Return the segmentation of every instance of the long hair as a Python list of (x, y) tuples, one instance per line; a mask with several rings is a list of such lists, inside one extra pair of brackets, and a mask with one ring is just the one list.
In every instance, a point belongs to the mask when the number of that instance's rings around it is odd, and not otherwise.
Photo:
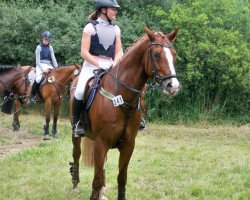
[(88, 16), (88, 20), (97, 20), (98, 16), (99, 18), (100, 12), (98, 9), (97, 11), (96, 11), (92, 13)]

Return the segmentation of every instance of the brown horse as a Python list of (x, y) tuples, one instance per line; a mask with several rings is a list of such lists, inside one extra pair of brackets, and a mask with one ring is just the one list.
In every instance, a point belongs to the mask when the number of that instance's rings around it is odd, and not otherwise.
[(9, 97), (7, 98), (15, 99), (19, 100), (19, 101), (21, 104), (26, 106), (27, 104), (27, 98), (28, 80), (27, 75), (31, 67), (23, 69), (20, 67), (12, 67), (12, 68), (5, 69), (7, 68), (0, 68), (0, 93), (7, 92)]
[[(52, 106), (54, 107), (53, 126), (52, 132), (54, 138), (58, 138), (57, 129), (57, 122), (59, 111), (61, 107), (63, 101), (63, 97), (66, 95), (67, 85), (74, 80), (74, 79), (79, 73), (80, 68), (81, 70), (81, 66), (77, 65), (70, 65), (72, 66), (67, 66), (59, 67), (49, 72), (46, 76), (45, 84), (40, 87), (40, 95), (41, 97), (40, 102), (44, 103), (45, 107), (44, 111), (46, 124), (44, 126), (44, 140), (50, 139), (49, 136), (50, 110), (51, 111)], [(15, 112), (12, 124), (14, 128), (14, 130), (19, 130), (20, 128), (19, 116), (19, 112)], [(20, 106), (19, 102), (16, 102), (16, 109), (17, 111), (20, 107)], [(29, 95), (31, 90), (32, 89), (29, 89)]]
[[(177, 29), (166, 35), (161, 32), (154, 32), (145, 27), (145, 31), (146, 35), (142, 37), (127, 50), (121, 60), (109, 71), (102, 77), (99, 89), (88, 112), (89, 126), (84, 122), (86, 131), (85, 136), (92, 139), (94, 142), (93, 148), (94, 162), (94, 177), (92, 185), (92, 193), (90, 199), (95, 200), (99, 199), (102, 195), (102, 189), (105, 184), (104, 163), (109, 149), (116, 148), (120, 151), (119, 161), (118, 188), (118, 200), (125, 200), (125, 190), (127, 179), (127, 171), (129, 162), (135, 146), (135, 140), (140, 124), (141, 117), (139, 107), (141, 91), (148, 78), (152, 77), (155, 81), (159, 83), (161, 89), (167, 95), (173, 95), (177, 93), (179, 89), (179, 84), (174, 69), (174, 65), (175, 51), (171, 42), (175, 39), (178, 29)], [(73, 187), (76, 188), (79, 181), (79, 160), (81, 153), (81, 139), (72, 137), (73, 145), (73, 163), (70, 162)], [(114, 100), (123, 98), (124, 104), (117, 106), (104, 94), (105, 92), (115, 96)], [(91, 146), (83, 148), (92, 153)], [(73, 97), (73, 89), (71, 93), (71, 102)], [(72, 83), (72, 88), (76, 86)]]

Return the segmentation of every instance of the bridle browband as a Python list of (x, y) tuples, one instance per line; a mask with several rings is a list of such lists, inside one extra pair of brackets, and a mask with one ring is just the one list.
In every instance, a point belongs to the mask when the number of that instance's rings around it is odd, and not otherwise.
[(156, 66), (156, 63), (155, 63), (151, 48), (150, 47), (154, 45), (159, 45), (166, 48), (171, 48), (173, 45), (174, 44), (168, 45), (158, 42), (149, 42), (148, 47), (148, 52), (150, 60), (151, 66), (152, 64), (152, 73), (154, 74), (154, 78), (156, 81), (157, 82), (161, 85), (162, 82), (169, 79), (174, 78), (176, 78), (176, 75), (174, 74), (162, 77), (159, 74), (159, 72)]

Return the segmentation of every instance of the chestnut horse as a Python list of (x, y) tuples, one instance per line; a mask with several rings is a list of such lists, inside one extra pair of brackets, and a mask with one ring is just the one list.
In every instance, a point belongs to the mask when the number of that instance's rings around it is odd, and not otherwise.
[[(53, 126), (52, 132), (54, 138), (58, 138), (57, 129), (57, 122), (59, 111), (61, 107), (63, 101), (63, 97), (66, 95), (67, 85), (74, 80), (74, 79), (79, 73), (80, 68), (81, 70), (81, 66), (77, 65), (70, 65), (72, 66), (67, 66), (59, 67), (49, 72), (46, 76), (45, 84), (41, 86), (40, 87), (40, 95), (41, 97), (40, 102), (44, 103), (45, 105), (44, 111), (46, 124), (44, 126), (44, 140), (46, 140), (50, 139), (49, 136), (50, 110), (51, 111), (52, 106), (54, 107)], [(14, 128), (14, 130), (19, 130), (20, 128), (19, 116), (19, 112), (15, 112), (12, 124)], [(16, 100), (16, 110), (20, 109), (20, 104)], [(31, 90), (32, 89), (29, 89), (29, 95)]]
[[(127, 179), (127, 171), (130, 159), (132, 155), (135, 145), (135, 139), (140, 125), (141, 117), (139, 107), (141, 92), (148, 78), (152, 77), (155, 81), (159, 83), (161, 90), (167, 95), (175, 95), (179, 90), (180, 86), (175, 73), (174, 65), (175, 51), (171, 42), (175, 39), (178, 29), (177, 29), (166, 35), (161, 32), (153, 32), (145, 26), (144, 30), (146, 34), (134, 43), (125, 53), (121, 60), (109, 71), (102, 78), (98, 90), (90, 108), (87, 113), (90, 124), (89, 126), (85, 123), (86, 137), (94, 140), (93, 150), (88, 147), (84, 147), (85, 151), (93, 152), (94, 159), (94, 177), (92, 185), (92, 193), (89, 200), (96, 200), (101, 198), (103, 190), (102, 189), (105, 184), (104, 164), (108, 151), (113, 148), (117, 148), (120, 152), (119, 163), (119, 173), (117, 178), (118, 184), (118, 200), (126, 200), (125, 190)], [(73, 188), (77, 187), (79, 180), (79, 161), (81, 153), (81, 138), (76, 138), (72, 135), (73, 149), (73, 163), (70, 163), (71, 167), (70, 170), (72, 177)], [(122, 98), (124, 102), (120, 101), (119, 106), (115, 106), (117, 102), (113, 103), (112, 99), (117, 100)], [(115, 98), (109, 99), (104, 93), (108, 93)], [(73, 89), (71, 92), (71, 102), (73, 97)], [(70, 86), (75, 87), (75, 82)]]
[[(13, 66), (15, 67), (7, 68), (0, 68), (0, 93), (4, 93), (2, 92), (8, 93), (8, 98), (11, 99), (18, 99), (21, 104), (26, 106), (27, 104), (27, 96), (28, 80), (27, 75), (31, 67), (23, 69), (20, 67), (19, 67)], [(4, 103), (3, 101), (3, 105), (4, 107)]]

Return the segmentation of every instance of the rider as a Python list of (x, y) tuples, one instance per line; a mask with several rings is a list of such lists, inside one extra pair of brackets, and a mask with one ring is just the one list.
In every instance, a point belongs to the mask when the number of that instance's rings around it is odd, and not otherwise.
[(42, 80), (43, 73), (48, 73), (50, 70), (51, 69), (58, 67), (58, 65), (55, 57), (53, 48), (50, 44), (51, 38), (52, 40), (52, 34), (48, 31), (46, 31), (42, 33), (41, 38), (42, 39), (41, 44), (39, 44), (36, 48), (36, 53), (35, 51), (36, 57), (36, 78), (32, 86), (31, 95), (31, 102), (36, 102), (36, 95)]
[(79, 121), (82, 112), (83, 106), (84, 93), (86, 85), (89, 79), (94, 76), (93, 71), (99, 68), (106, 70), (108, 69), (121, 58), (122, 54), (122, 48), (121, 41), (120, 28), (112, 22), (116, 19), (117, 10), (120, 6), (118, 4), (116, 0), (95, 0), (95, 7), (96, 11), (89, 16), (89, 20), (87, 24), (83, 29), (81, 45), (81, 56), (84, 60), (83, 65), (79, 78), (73, 100), (73, 106), (72, 108), (73, 114), (72, 118), (73, 134), (76, 137), (83, 137), (85, 132), (83, 126)]

